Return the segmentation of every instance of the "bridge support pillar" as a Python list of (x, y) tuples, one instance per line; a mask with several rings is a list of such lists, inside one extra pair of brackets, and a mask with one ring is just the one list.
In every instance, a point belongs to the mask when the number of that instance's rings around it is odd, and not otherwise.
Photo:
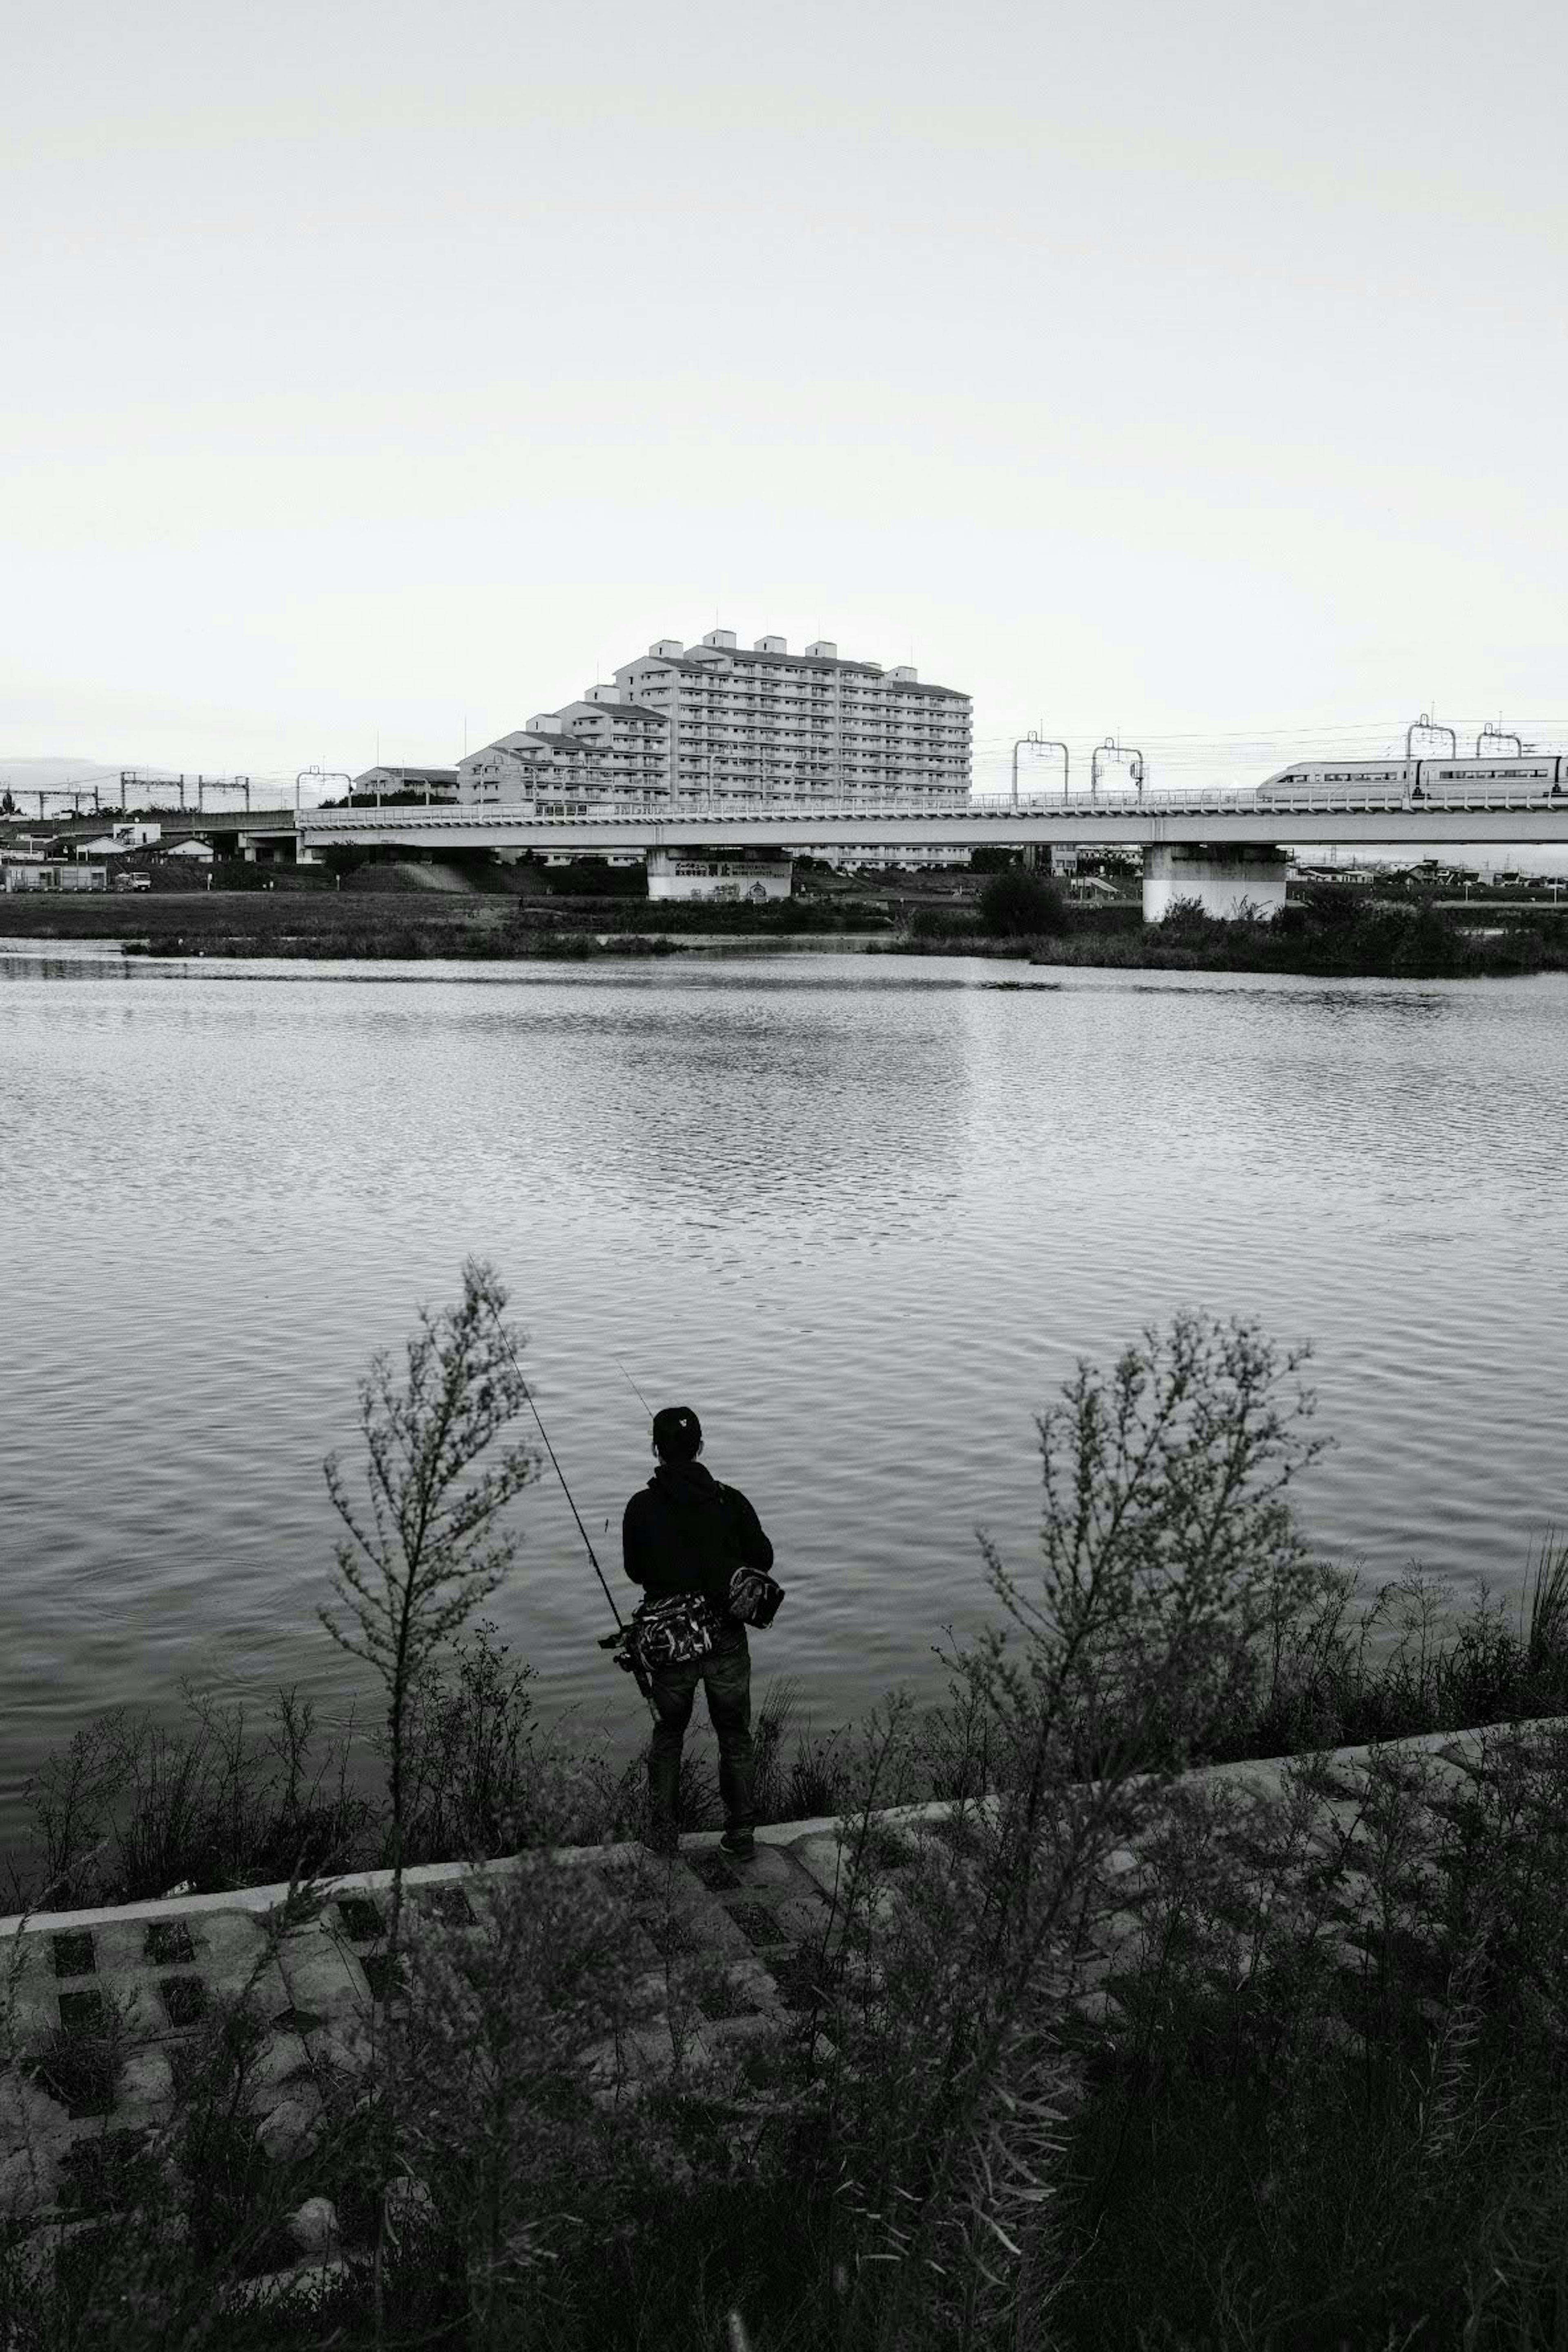
[(1208, 916), (1233, 920), (1247, 910), (1270, 918), (1285, 904), (1288, 854), (1268, 844), (1239, 844), (1150, 845), (1143, 852), (1143, 916), (1146, 922), (1161, 921), (1178, 902), (1195, 900)]

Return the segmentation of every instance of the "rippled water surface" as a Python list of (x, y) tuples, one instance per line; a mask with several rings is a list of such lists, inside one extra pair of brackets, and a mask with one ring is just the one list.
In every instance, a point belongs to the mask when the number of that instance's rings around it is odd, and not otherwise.
[[(856, 1712), (899, 1678), (934, 1690), (941, 1625), (978, 1619), (977, 1524), (1026, 1564), (1037, 1510), (1032, 1414), (1082, 1353), (1102, 1356), (1180, 1303), (1258, 1313), (1280, 1339), (1314, 1340), (1322, 1425), (1339, 1441), (1301, 1492), (1313, 1538), (1387, 1574), (1409, 1559), (1517, 1587), (1531, 1538), (1568, 1511), (1562, 1419), (1568, 1359), (1568, 982), (1385, 984), (1079, 972), (832, 955), (573, 968), (171, 966), (0, 951), (0, 1213), (5, 1334), (0, 1483), (7, 1636), (0, 1649), (0, 1828), (26, 1768), (97, 1706), (170, 1696), (182, 1675), (231, 1694), (297, 1680), (336, 1710), (355, 1685), (315, 1623), (332, 1535), (319, 1465), (329, 1445), (353, 1446), (354, 1381), (373, 1348), (399, 1343), (419, 1302), (450, 1297), (466, 1252), (493, 1256), (510, 1282), (552, 1435), (595, 1537), (647, 1472), (645, 1421), (616, 1360), (658, 1401), (689, 1401), (705, 1419), (711, 1467), (750, 1492), (776, 1542), (791, 1600), (757, 1658), (796, 1676), (819, 1722)], [(606, 1615), (558, 1489), (541, 1483), (515, 1505), (524, 1565), (493, 1612), (552, 1702), (629, 1716), (636, 1697), (593, 1645)]]

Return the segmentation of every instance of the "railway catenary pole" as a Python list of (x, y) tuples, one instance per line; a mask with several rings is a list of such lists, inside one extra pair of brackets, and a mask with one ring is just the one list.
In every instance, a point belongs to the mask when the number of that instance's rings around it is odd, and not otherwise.
[(1446, 735), (1449, 741), (1450, 756), (1458, 758), (1458, 744), (1457, 732), (1453, 728), (1434, 720), (1427, 712), (1424, 711), (1407, 727), (1405, 740), (1405, 757), (1408, 761), (1413, 756), (1413, 739), (1417, 732)]
[(1019, 804), (1018, 775), (1020, 750), (1029, 744), (1044, 751), (1055, 751), (1060, 752), (1063, 762), (1063, 803), (1070, 797), (1070, 755), (1068, 744), (1058, 739), (1045, 739), (1036, 730), (1030, 730), (1013, 744), (1011, 776), (1011, 804), (1016, 809)]
[(1141, 802), (1145, 780), (1145, 765), (1142, 752), (1135, 749), (1121, 746), (1114, 738), (1108, 738), (1096, 748), (1091, 757), (1091, 801), (1098, 799), (1098, 784), (1101, 761), (1103, 757), (1128, 758), (1130, 762), (1130, 773)]
[(352, 796), (353, 779), (347, 772), (325, 771), (315, 764), (297, 772), (295, 811), (297, 828), (300, 813), (301, 786), (307, 778), (321, 782), (341, 780), (348, 786)]

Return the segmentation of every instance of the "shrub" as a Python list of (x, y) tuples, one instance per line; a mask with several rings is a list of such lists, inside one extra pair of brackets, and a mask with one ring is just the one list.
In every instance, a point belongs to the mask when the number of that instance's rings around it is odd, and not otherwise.
[(542, 868), (546, 887), (552, 895), (574, 898), (647, 898), (647, 869), (641, 861), (629, 866), (612, 866), (606, 859), (591, 856), (574, 858), (564, 866)]
[(404, 1727), (405, 1790), (404, 1858), (409, 1863), (490, 1858), (535, 1842), (543, 1799), (542, 1769), (532, 1717), (531, 1667), (510, 1664), (509, 1649), (488, 1621), (454, 1644), (450, 1660), (427, 1659), (411, 1685)]
[(1174, 1791), (1164, 1828), (1146, 1849), (1141, 1929), (1115, 1986), (1116, 2031), (1093, 2037), (1093, 2091), (1074, 2125), (1074, 2188), (1065, 2210), (1055, 2342), (1085, 2352), (1142, 2342), (1293, 2347), (1394, 2344), (1546, 2345), (1568, 2316), (1559, 2260), (1568, 2139), (1558, 2090), (1567, 2053), (1558, 1973), (1564, 1960), (1562, 1907), (1544, 1893), (1568, 1839), (1568, 1750), (1561, 1735), (1529, 1747), (1509, 1736), (1493, 1742), (1472, 1794), (1455, 1801), (1417, 1758), (1374, 1758), (1358, 1807), (1337, 1833), (1320, 1800), (1343, 1797), (1313, 1765), (1291, 1771), (1277, 1799), (1230, 1788)]
[(322, 1625), (339, 1647), (373, 1666), (385, 1691), (394, 1877), (391, 1946), (396, 1950), (406, 1812), (405, 1730), (415, 1692), (443, 1647), (503, 1580), (515, 1554), (516, 1538), (497, 1532), (498, 1516), (507, 1502), (538, 1474), (539, 1457), (526, 1444), (507, 1445), (489, 1466), (474, 1470), (527, 1401), (527, 1389), (503, 1316), (508, 1293), (491, 1266), (471, 1258), (464, 1264), (462, 1298), (439, 1315), (423, 1309), (400, 1381), (386, 1353), (377, 1353), (360, 1385), (363, 1500), (355, 1499), (335, 1454), (323, 1465), (329, 1496), (344, 1531), (334, 1550), (334, 1608), (321, 1612)]
[(966, 1779), (982, 1755), (990, 1792), (963, 1809), (953, 1834), (920, 1839), (913, 1864), (889, 1885), (891, 1854), (870, 1816), (897, 1794), (911, 1725), (903, 1709), (884, 1725), (849, 1847), (839, 1943), (826, 2021), (836, 2051), (823, 2142), (837, 2176), (838, 2245), (852, 2253), (852, 2285), (838, 2340), (898, 2352), (926, 2345), (1037, 2340), (1057, 2252), (1056, 2202), (1065, 2178), (1068, 2116), (1083, 2088), (1063, 2027), (1079, 1921), (1117, 1847), (1150, 1825), (1172, 1773), (1258, 1674), (1270, 1625), (1310, 1590), (1310, 1564), (1289, 1510), (1288, 1487), (1315, 1450), (1304, 1429), (1312, 1402), (1294, 1383), (1300, 1358), (1279, 1353), (1253, 1325), (1184, 1315), (1125, 1352), (1109, 1377), (1085, 1363), (1039, 1423), (1044, 1489), (1041, 1582), (1031, 1591), (985, 1547), (1003, 1624), (955, 1658), (955, 1689), (945, 1724), (946, 1769)]
[(30, 1776), (24, 1791), (35, 1828), (31, 1865), (10, 1861), (10, 1876), (18, 1898), (37, 1906), (65, 1896), (79, 1905), (153, 1899), (182, 1885), (205, 1893), (350, 1867), (360, 1856), (376, 1810), (348, 1780), (353, 1727), (342, 1740), (321, 1741), (313, 1705), (292, 1690), (281, 1690), (257, 1719), (243, 1706), (224, 1706), (186, 1687), (184, 1720), (169, 1726), (142, 1712), (118, 1708), (88, 1726)]
[(1011, 866), (989, 876), (980, 893), (979, 912), (982, 928), (993, 937), (1011, 939), (1039, 937), (1066, 930), (1068, 921), (1066, 898), (1059, 886), (1047, 877), (1023, 866)]
[(115, 2003), (91, 1995), (95, 2005), (91, 2020), (79, 2024), (62, 2023), (47, 2035), (38, 2052), (34, 2070), (38, 2085), (76, 2116), (106, 2115), (112, 2105), (119, 2074), (129, 2047), (124, 2016)]

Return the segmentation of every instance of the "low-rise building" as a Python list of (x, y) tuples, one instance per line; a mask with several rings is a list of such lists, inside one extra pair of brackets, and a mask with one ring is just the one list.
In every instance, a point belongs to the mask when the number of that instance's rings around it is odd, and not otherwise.
[(0, 862), (0, 885), (5, 892), (46, 892), (65, 893), (103, 891), (108, 888), (108, 866), (102, 863), (86, 863), (8, 854)]
[(78, 860), (121, 856), (135, 850), (154, 845), (160, 841), (163, 828), (157, 821), (126, 820), (115, 824), (109, 832), (93, 837), (74, 839), (69, 846)]
[(458, 798), (458, 772), (456, 768), (377, 765), (353, 779), (350, 795), (360, 798), (405, 800), (412, 798), (432, 803), (453, 802)]

